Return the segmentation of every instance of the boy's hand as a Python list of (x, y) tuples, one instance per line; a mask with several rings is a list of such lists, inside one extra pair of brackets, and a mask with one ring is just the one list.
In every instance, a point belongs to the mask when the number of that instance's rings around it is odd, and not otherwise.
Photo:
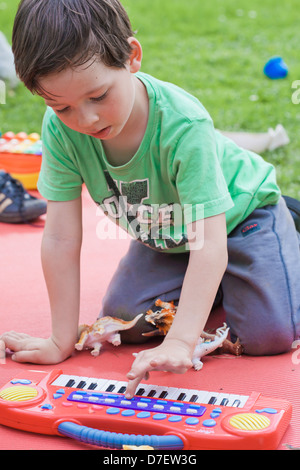
[(38, 364), (55, 364), (61, 362), (67, 358), (71, 353), (61, 351), (52, 338), (45, 339), (33, 337), (29, 335), (12, 331), (0, 336), (0, 340), (2, 340), (7, 348), (14, 352), (11, 359), (17, 362), (26, 362)]
[(152, 349), (142, 351), (138, 353), (130, 371), (126, 376), (129, 380), (126, 392), (125, 394), (126, 398), (132, 398), (134, 395), (138, 384), (144, 379), (148, 379), (150, 370), (164, 371), (182, 374), (192, 367), (191, 354), (192, 354), (189, 346), (185, 343), (179, 340), (172, 339), (168, 340), (167, 337), (160, 346)]

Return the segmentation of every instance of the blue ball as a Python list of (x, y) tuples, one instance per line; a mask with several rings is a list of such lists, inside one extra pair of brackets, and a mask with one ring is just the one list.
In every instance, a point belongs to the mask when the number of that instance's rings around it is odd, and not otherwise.
[(264, 68), (264, 73), (268, 78), (273, 79), (280, 79), (285, 78), (288, 74), (288, 68), (287, 66), (281, 57), (272, 57), (266, 64)]

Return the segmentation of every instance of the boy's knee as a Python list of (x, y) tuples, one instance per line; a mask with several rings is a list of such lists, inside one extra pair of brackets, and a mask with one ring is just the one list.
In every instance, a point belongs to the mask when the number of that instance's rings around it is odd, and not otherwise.
[(291, 350), (294, 339), (294, 334), (286, 328), (282, 329), (276, 329), (272, 328), (268, 329), (267, 326), (263, 331), (261, 330), (253, 334), (253, 330), (251, 336), (243, 338), (242, 343), (244, 350), (245, 355), (260, 356), (276, 355), (280, 354), (285, 353)]

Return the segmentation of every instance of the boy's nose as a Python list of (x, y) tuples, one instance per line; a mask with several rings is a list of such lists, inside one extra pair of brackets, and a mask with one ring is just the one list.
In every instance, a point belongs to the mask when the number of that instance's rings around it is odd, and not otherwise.
[(94, 113), (86, 112), (84, 112), (79, 114), (77, 120), (79, 129), (90, 130), (94, 128), (96, 127), (94, 125), (99, 122), (99, 120), (98, 116)]

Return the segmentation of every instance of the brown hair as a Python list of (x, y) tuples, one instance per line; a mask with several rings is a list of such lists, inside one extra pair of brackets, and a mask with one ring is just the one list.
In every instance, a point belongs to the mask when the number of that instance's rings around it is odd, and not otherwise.
[(31, 92), (42, 93), (38, 81), (40, 77), (53, 73), (57, 73), (69, 66), (74, 67), (81, 66), (92, 60), (98, 60), (111, 67), (123, 68), (131, 53), (131, 48), (128, 42), (128, 38), (134, 35), (127, 13), (118, 0), (22, 0), (19, 6), (14, 23), (12, 44), (17, 74)]

